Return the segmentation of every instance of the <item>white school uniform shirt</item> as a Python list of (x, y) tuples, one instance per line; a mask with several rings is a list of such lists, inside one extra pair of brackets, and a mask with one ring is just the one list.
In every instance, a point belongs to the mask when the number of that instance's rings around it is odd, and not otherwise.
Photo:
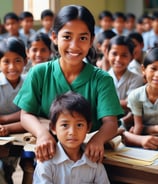
[(133, 59), (129, 64), (128, 66), (128, 70), (138, 75), (143, 76), (142, 72), (141, 65), (138, 61), (137, 63), (137, 60)]
[(99, 184), (108, 184), (110, 183), (105, 169), (103, 165), (100, 163), (95, 163), (89, 160), (85, 155), (84, 153), (81, 158), (81, 159), (75, 162), (73, 161), (67, 156), (60, 143), (58, 143), (56, 149), (56, 154), (52, 159), (42, 162), (38, 162), (34, 172), (33, 180), (33, 184), (94, 184), (92, 183)]
[(111, 68), (108, 73), (112, 76), (116, 90), (118, 96), (120, 100), (125, 99), (126, 99), (128, 95), (132, 90), (137, 88), (143, 85), (143, 77), (137, 75), (131, 72), (127, 69), (120, 79), (120, 80), (117, 79), (114, 72), (112, 68)]
[(150, 102), (147, 96), (146, 91), (147, 84), (134, 90), (129, 94), (128, 99), (128, 103), (127, 105), (131, 110), (133, 114), (138, 116), (142, 116), (143, 120), (143, 124), (147, 126), (150, 125), (158, 125), (158, 98), (154, 104)]
[(8, 81), (3, 73), (4, 72), (0, 72), (0, 115), (5, 115), (10, 114), (16, 112), (17, 112), (21, 109), (20, 108), (16, 106), (13, 102), (14, 97), (16, 96), (23, 83), (25, 77), (23, 76), (21, 76), (20, 81), (16, 88), (14, 89)]

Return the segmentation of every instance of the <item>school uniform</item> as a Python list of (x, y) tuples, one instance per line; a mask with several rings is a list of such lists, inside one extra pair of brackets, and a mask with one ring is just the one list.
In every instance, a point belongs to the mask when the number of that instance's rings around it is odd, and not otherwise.
[(35, 170), (33, 180), (33, 184), (53, 184), (51, 183), (58, 184), (81, 184), (85, 183), (106, 184), (110, 184), (106, 171), (104, 167), (101, 163), (95, 163), (91, 161), (87, 158), (85, 154), (82, 155), (81, 159), (75, 162), (71, 160), (65, 152), (61, 144), (59, 143), (58, 142), (56, 150), (56, 154), (52, 159), (42, 162), (38, 162), (36, 167)]
[(121, 76), (120, 80), (117, 79), (115, 74), (112, 68), (111, 68), (108, 73), (111, 75), (114, 81), (114, 86), (115, 84), (116, 91), (120, 100), (122, 99), (126, 99), (129, 94), (132, 90), (137, 88), (143, 85), (143, 77), (141, 76), (139, 76), (131, 72), (127, 69), (126, 70), (122, 76)]
[(39, 64), (31, 68), (24, 83), (24, 84), (18, 94), (14, 99), (14, 103), (22, 109), (33, 114), (37, 116), (41, 116), (47, 118), (49, 117), (49, 111), (53, 100), (59, 95), (64, 93), (68, 91), (72, 91), (77, 92), (84, 96), (91, 103), (92, 109), (92, 119), (93, 123), (91, 132), (97, 130), (102, 126), (101, 118), (108, 116), (116, 116), (124, 113), (123, 112), (118, 99), (113, 82), (112, 77), (107, 73), (88, 63), (84, 63), (84, 68), (74, 81), (70, 85), (67, 81), (63, 73), (59, 63), (59, 58), (48, 62)]
[(131, 110), (133, 114), (138, 116), (142, 116), (143, 120), (143, 125), (149, 126), (152, 125), (158, 125), (158, 98), (154, 104), (151, 102), (149, 100), (147, 96), (146, 89), (148, 84), (147, 84), (134, 90), (129, 94), (128, 99), (128, 106)]

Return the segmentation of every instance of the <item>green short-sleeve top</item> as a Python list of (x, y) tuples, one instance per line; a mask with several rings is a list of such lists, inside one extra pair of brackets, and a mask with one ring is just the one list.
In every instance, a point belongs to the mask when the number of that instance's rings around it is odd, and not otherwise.
[(64, 93), (71, 90), (72, 91), (79, 93), (85, 97), (86, 99), (90, 101), (92, 108), (92, 121), (93, 119), (92, 131), (97, 130), (101, 125), (101, 118), (107, 116), (117, 116), (123, 113), (122, 109), (119, 102), (114, 86), (112, 77), (108, 74), (100, 69), (99, 69), (88, 63), (86, 63), (82, 71), (70, 85), (65, 78), (59, 63), (59, 59), (55, 59), (57, 60), (40, 64), (33, 67), (28, 74), (26, 79), (21, 89), (15, 98), (14, 103), (22, 109), (37, 116), (40, 116), (48, 118), (49, 114), (50, 107), (52, 103), (56, 96)]

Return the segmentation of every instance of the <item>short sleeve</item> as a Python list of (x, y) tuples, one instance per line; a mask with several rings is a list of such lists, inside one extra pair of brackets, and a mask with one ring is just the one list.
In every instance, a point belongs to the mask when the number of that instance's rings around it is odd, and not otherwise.
[(127, 99), (127, 105), (131, 110), (133, 114), (138, 116), (142, 116), (143, 106), (141, 101), (140, 100), (140, 94), (141, 96), (140, 90), (136, 89), (137, 90), (133, 90), (129, 95)]

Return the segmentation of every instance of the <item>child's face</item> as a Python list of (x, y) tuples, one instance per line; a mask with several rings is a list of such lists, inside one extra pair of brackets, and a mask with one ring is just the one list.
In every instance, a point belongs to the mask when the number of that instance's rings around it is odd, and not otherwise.
[(78, 64), (81, 64), (84, 57), (85, 58), (87, 55), (89, 50), (93, 43), (93, 39), (87, 26), (83, 21), (79, 20), (74, 20), (66, 23), (58, 33), (58, 35), (53, 34), (52, 38), (54, 42), (58, 47), (58, 50), (61, 56), (61, 60), (60, 61), (68, 64), (74, 66), (78, 66)]
[(102, 43), (98, 49), (102, 52), (101, 53), (105, 55), (107, 53), (107, 49), (109, 45), (110, 39), (105, 39), (103, 43)]
[(112, 46), (109, 52), (108, 53), (108, 59), (110, 63), (110, 64), (113, 69), (115, 73), (116, 74), (120, 74), (122, 75), (126, 70), (128, 65), (132, 58), (131, 53), (129, 51), (128, 47), (124, 45), (112, 45)]
[(152, 27), (155, 33), (158, 33), (158, 19), (156, 19), (152, 21)]
[(152, 20), (149, 18), (145, 18), (144, 17), (143, 22), (144, 31), (148, 31), (151, 30), (152, 26)]
[(156, 90), (157, 92), (158, 88), (158, 61), (153, 62), (155, 63), (149, 64), (145, 69), (143, 66), (142, 70), (143, 74), (144, 75), (149, 87)]
[(17, 36), (18, 35), (19, 25), (19, 21), (18, 21), (14, 19), (7, 19), (4, 25), (6, 30), (7, 30), (8, 33), (12, 36)]
[(125, 20), (122, 18), (117, 18), (114, 22), (113, 24), (114, 28), (119, 32), (117, 33), (122, 33), (123, 29), (124, 31), (125, 25)]
[(86, 119), (81, 115), (76, 112), (71, 113), (67, 111), (64, 112), (60, 114), (56, 123), (56, 125), (53, 129), (53, 133), (56, 135), (57, 135), (58, 140), (60, 141), (67, 154), (69, 154), (70, 150), (79, 151), (81, 144), (82, 144), (89, 129), (88, 126)]
[(125, 24), (126, 26), (125, 25), (126, 29), (131, 30), (133, 30), (135, 27), (135, 19), (133, 18), (129, 18), (126, 22)]
[(0, 66), (1, 70), (4, 74), (5, 76), (12, 86), (16, 87), (17, 83), (18, 84), (20, 76), (22, 72), (25, 65), (26, 65), (26, 61), (24, 61), (24, 59), (19, 55), (13, 52), (6, 52), (4, 56), (0, 59)]
[(50, 30), (52, 27), (54, 22), (54, 18), (50, 16), (47, 16), (43, 18), (42, 23), (43, 27), (48, 31), (50, 31)]
[(45, 44), (43, 41), (35, 41), (33, 42), (32, 42), (31, 46), (27, 51), (27, 55), (30, 60), (31, 60), (33, 65), (39, 64), (40, 63), (45, 62), (49, 60), (51, 55), (51, 51), (49, 49)]
[(25, 19), (21, 21), (21, 25), (24, 30), (27, 31), (28, 31), (33, 28), (33, 18), (32, 17), (29, 17), (25, 18)]
[(142, 58), (142, 53), (143, 55), (142, 51), (143, 47), (143, 42), (142, 44), (137, 41), (136, 39), (132, 39), (133, 42), (135, 46), (134, 49), (134, 57), (136, 60), (141, 62)]
[(113, 20), (109, 17), (105, 17), (100, 20), (100, 25), (103, 30), (108, 30), (112, 28)]

